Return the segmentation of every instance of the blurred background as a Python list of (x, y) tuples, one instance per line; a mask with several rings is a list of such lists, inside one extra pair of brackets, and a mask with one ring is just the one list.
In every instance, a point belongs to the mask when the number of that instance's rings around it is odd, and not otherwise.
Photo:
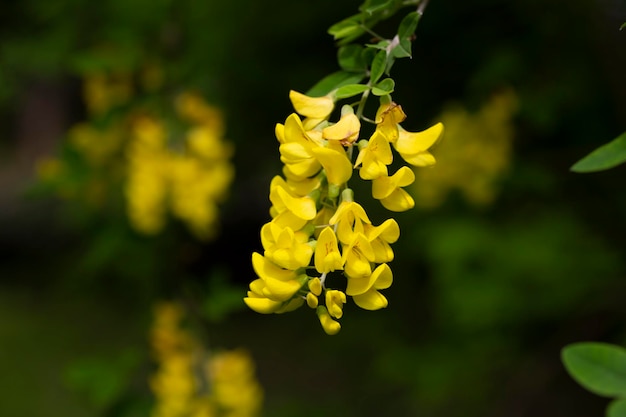
[[(347, 304), (340, 334), (326, 337), (313, 313), (306, 308), (284, 315), (263, 316), (247, 310), (241, 300), (253, 276), (250, 253), (261, 250), (259, 229), (269, 218), (269, 181), (282, 169), (273, 127), (291, 113), (288, 90), (305, 91), (322, 77), (337, 70), (335, 45), (325, 29), (357, 11), (358, 1), (109, 0), (95, 3), (82, 0), (28, 0), (4, 4), (0, 20), (0, 363), (0, 416), (149, 416), (156, 400), (148, 382), (157, 368), (150, 336), (155, 304), (173, 300), (183, 305), (197, 339), (210, 348), (245, 348), (256, 364), (256, 376), (264, 391), (263, 417), (352, 416), (498, 417), (602, 415), (607, 401), (582, 389), (567, 376), (560, 362), (560, 349), (570, 342), (592, 340), (626, 344), (626, 197), (623, 166), (595, 174), (570, 173), (571, 164), (626, 130), (626, 30), (618, 31), (626, 17), (626, 3), (617, 0), (431, 1), (417, 30), (412, 59), (398, 61), (392, 70), (397, 89), (393, 96), (409, 116), (402, 126), (414, 132), (441, 120), (446, 126), (444, 138), (432, 151), (439, 164), (416, 172), (415, 209), (394, 216), (402, 228), (392, 265), (396, 282), (386, 293), (390, 307), (373, 313)], [(389, 216), (369, 199), (369, 186), (354, 188), (376, 224)], [(402, 14), (377, 28), (382, 35), (392, 36)], [(190, 156), (179, 151), (186, 146), (194, 150)]]

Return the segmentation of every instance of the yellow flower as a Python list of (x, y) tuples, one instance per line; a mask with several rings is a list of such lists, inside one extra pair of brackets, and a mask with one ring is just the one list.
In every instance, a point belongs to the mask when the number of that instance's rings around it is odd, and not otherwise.
[(394, 143), (394, 147), (406, 162), (414, 166), (421, 167), (429, 166), (435, 164), (435, 158), (427, 150), (440, 138), (443, 131), (443, 123), (438, 123), (426, 130), (421, 132), (408, 132), (400, 127), (398, 140)]
[(357, 167), (362, 164), (359, 174), (362, 179), (371, 180), (388, 174), (387, 165), (392, 163), (393, 157), (388, 140), (381, 130), (377, 129), (372, 136), (366, 146), (361, 149), (357, 158), (354, 166)]
[(375, 253), (368, 239), (361, 233), (356, 233), (349, 245), (344, 246), (342, 260), (344, 263), (344, 268), (345, 274), (349, 277), (359, 277), (366, 276), (371, 274), (371, 262), (373, 262), (375, 258)]
[(353, 241), (355, 234), (364, 233), (364, 228), (363, 224), (372, 224), (362, 206), (354, 201), (347, 201), (343, 200), (334, 215), (330, 218), (329, 223), (331, 226), (337, 224), (337, 236), (340, 241), (345, 244), (349, 244)]
[(372, 184), (372, 194), (374, 198), (379, 200), (384, 207), (391, 211), (399, 212), (408, 210), (414, 207), (414, 200), (406, 191), (401, 188), (409, 185), (413, 183), (415, 179), (415, 175), (411, 169), (405, 166), (401, 168), (394, 174), (390, 177), (386, 176), (375, 179)]
[(314, 261), (316, 270), (321, 273), (327, 273), (335, 270), (339, 270), (343, 269), (341, 253), (339, 252), (337, 238), (332, 228), (327, 226), (323, 229), (318, 238), (315, 251)]
[(406, 115), (399, 104), (393, 103), (381, 105), (377, 112), (375, 121), (377, 125), (377, 130), (381, 132), (391, 143), (394, 143), (398, 137), (398, 124), (406, 119)]
[(263, 246), (265, 250), (265, 257), (281, 267), (287, 269), (295, 270), (308, 265), (311, 259), (313, 252), (313, 248), (307, 244), (309, 236), (305, 233), (301, 232), (295, 232), (289, 227), (282, 228), (273, 222), (271, 222), (264, 225), (261, 230), (261, 238)]
[(346, 154), (345, 150), (340, 146), (331, 146), (327, 147), (322, 147), (312, 148), (311, 152), (316, 159), (323, 167), (329, 183), (336, 186), (340, 186), (346, 183), (351, 178), (353, 169), (351, 163)]
[(294, 230), (300, 230), (308, 221), (314, 219), (317, 213), (315, 202), (311, 197), (294, 195), (285, 181), (279, 176), (275, 176), (270, 185), (270, 198), (275, 212), (273, 216), (276, 221), (284, 227), (290, 227)]
[(354, 113), (352, 106), (345, 105), (342, 109), (342, 114), (340, 120), (336, 123), (323, 129), (322, 134), (323, 139), (338, 141), (343, 145), (347, 146), (355, 142), (358, 138), (360, 130), (361, 124), (358, 117)]
[(351, 296), (356, 304), (360, 307), (367, 310), (377, 310), (386, 307), (388, 303), (387, 299), (377, 290), (389, 288), (391, 286), (393, 279), (392, 271), (385, 262), (377, 267), (371, 275), (363, 277), (349, 277), (346, 290), (346, 294)]
[(390, 244), (395, 242), (399, 239), (400, 230), (397, 222), (393, 219), (388, 219), (379, 226), (365, 225), (365, 234), (371, 245), (374, 251), (374, 263), (383, 263), (390, 262), (394, 259), (394, 254)]
[(319, 146), (305, 131), (300, 119), (296, 114), (292, 114), (287, 119), (283, 128), (276, 127), (277, 136), (281, 142), (279, 149), (281, 156), (281, 161), (285, 164), (285, 168), (295, 177), (303, 179), (310, 177), (318, 172), (322, 167), (311, 151), (315, 147)]
[(297, 308), (303, 304), (303, 300), (299, 298), (293, 298), (295, 294), (299, 291), (308, 279), (307, 275), (298, 275), (294, 270), (284, 269), (280, 267), (265, 257), (255, 252), (252, 256), (253, 267), (255, 272), (260, 278), (250, 282), (250, 289), (244, 301), (251, 309), (264, 314), (276, 313)]

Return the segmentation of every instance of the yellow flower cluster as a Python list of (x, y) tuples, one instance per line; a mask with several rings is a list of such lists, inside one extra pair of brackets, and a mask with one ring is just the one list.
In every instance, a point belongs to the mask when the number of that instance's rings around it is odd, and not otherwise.
[(151, 335), (152, 347), (159, 368), (150, 380), (150, 387), (157, 400), (151, 413), (151, 417), (253, 417), (259, 415), (262, 403), (262, 391), (254, 375), (254, 365), (249, 355), (243, 350), (226, 351), (209, 354), (204, 351), (192, 334), (181, 326), (184, 316), (182, 308), (175, 303), (164, 303), (157, 306)]
[[(305, 303), (316, 311), (324, 331), (328, 334), (336, 334), (340, 329), (339, 323), (348, 295), (362, 309), (375, 310), (387, 307), (387, 299), (379, 292), (392, 284), (392, 272), (388, 264), (394, 257), (390, 244), (398, 240), (400, 231), (395, 220), (389, 219), (377, 226), (373, 225), (363, 207), (354, 200), (354, 194), (347, 184), (358, 167), (360, 178), (372, 181), (372, 196), (389, 210), (399, 212), (413, 208), (414, 201), (404, 188), (414, 181), (413, 171), (405, 165), (389, 176), (388, 168), (393, 159), (392, 146), (410, 165), (427, 166), (435, 162), (428, 149), (441, 135), (443, 127), (440, 123), (422, 132), (407, 132), (399, 125), (406, 117), (399, 105), (383, 99), (374, 121), (375, 129), (369, 140), (360, 140), (361, 121), (350, 106), (342, 106), (340, 119), (334, 123), (328, 121), (336, 103), (333, 94), (314, 98), (291, 90), (290, 99), (297, 113), (290, 115), (283, 124), (277, 124), (275, 132), (278, 139), (284, 177), (276, 176), (270, 183), (271, 220), (260, 229), (264, 253), (252, 253), (252, 265), (259, 278), (251, 282), (245, 302), (252, 309), (260, 313), (282, 313), (296, 309)], [(333, 271), (341, 271), (347, 279), (347, 287), (340, 289), (330, 288), (327, 278)], [(360, 151), (353, 163), (352, 156), (355, 145)]]
[[(104, 204), (113, 192), (123, 183), (126, 210), (131, 226), (140, 233), (154, 235), (163, 229), (169, 216), (179, 219), (200, 239), (210, 239), (216, 231), (218, 216), (217, 205), (224, 200), (234, 176), (234, 168), (230, 161), (233, 151), (232, 144), (223, 140), (224, 128), (222, 114), (195, 93), (186, 92), (179, 94), (172, 107), (169, 99), (164, 109), (147, 111), (144, 106), (133, 106), (129, 100), (133, 91), (132, 78), (127, 74), (108, 74), (96, 73), (86, 78), (83, 89), (86, 106), (91, 117), (89, 121), (82, 122), (69, 129), (67, 145), (78, 158), (49, 160), (42, 161), (39, 171), (41, 180), (54, 185), (63, 196), (86, 200), (89, 204), (97, 207)], [(122, 114), (107, 111), (126, 105), (128, 109)], [(77, 168), (76, 159), (81, 162)]]
[(475, 114), (470, 113), (461, 107), (451, 107), (439, 116), (446, 126), (446, 140), (437, 147), (437, 157), (442, 165), (417, 172), (414, 189), (417, 205), (426, 208), (433, 208), (441, 205), (452, 190), (459, 190), (467, 202), (475, 206), (485, 206), (491, 204), (496, 197), (498, 190), (498, 182), (510, 164), (512, 153), (513, 130), (512, 119), (516, 109), (516, 98), (512, 92), (507, 90), (495, 95)]
[(223, 200), (233, 178), (234, 170), (228, 159), (232, 156), (232, 146), (221, 138), (223, 129), (220, 115), (215, 109), (205, 104), (199, 96), (187, 93), (180, 96), (177, 102), (178, 116), (191, 123), (191, 128), (184, 131), (183, 150), (174, 150), (168, 142), (168, 128), (164, 122), (149, 116), (136, 117), (131, 124), (130, 142), (126, 150), (128, 165), (127, 180), (125, 189), (128, 215), (132, 224), (138, 231), (148, 234), (158, 233), (164, 226), (168, 211), (175, 217), (185, 222), (197, 237), (205, 239), (212, 237), (217, 220), (217, 203)]

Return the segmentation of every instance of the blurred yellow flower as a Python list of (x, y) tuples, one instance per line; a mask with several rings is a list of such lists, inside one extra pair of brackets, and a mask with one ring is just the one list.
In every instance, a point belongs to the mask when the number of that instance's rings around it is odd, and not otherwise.
[(512, 145), (514, 130), (512, 120), (518, 103), (513, 91), (507, 90), (494, 95), (477, 113), (471, 113), (459, 106), (450, 106), (438, 117), (446, 127), (443, 139), (434, 152), (439, 162), (437, 166), (427, 169), (416, 170), (416, 180), (412, 189), (418, 207), (433, 208), (443, 204), (448, 194), (454, 190), (459, 190), (467, 202), (475, 206), (485, 206), (491, 204), (497, 196), (499, 183), (511, 162)]
[(155, 307), (155, 316), (151, 333), (152, 348), (158, 367), (148, 382), (156, 400), (151, 412), (151, 417), (253, 417), (258, 416), (261, 410), (263, 395), (262, 390), (255, 377), (254, 364), (249, 354), (243, 350), (212, 352), (205, 351), (193, 334), (183, 327), (184, 311), (180, 305), (173, 303), (162, 303)]

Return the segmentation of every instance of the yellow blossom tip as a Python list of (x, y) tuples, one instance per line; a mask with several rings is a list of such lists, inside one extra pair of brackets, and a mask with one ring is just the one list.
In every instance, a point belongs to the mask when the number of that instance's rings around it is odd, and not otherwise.
[(318, 304), (318, 300), (317, 296), (310, 292), (308, 293), (307, 294), (306, 299), (307, 305), (311, 308), (317, 308)]
[(341, 327), (340, 323), (332, 319), (329, 314), (327, 309), (323, 306), (318, 306), (316, 312), (324, 331), (329, 335), (335, 335), (340, 331)]

